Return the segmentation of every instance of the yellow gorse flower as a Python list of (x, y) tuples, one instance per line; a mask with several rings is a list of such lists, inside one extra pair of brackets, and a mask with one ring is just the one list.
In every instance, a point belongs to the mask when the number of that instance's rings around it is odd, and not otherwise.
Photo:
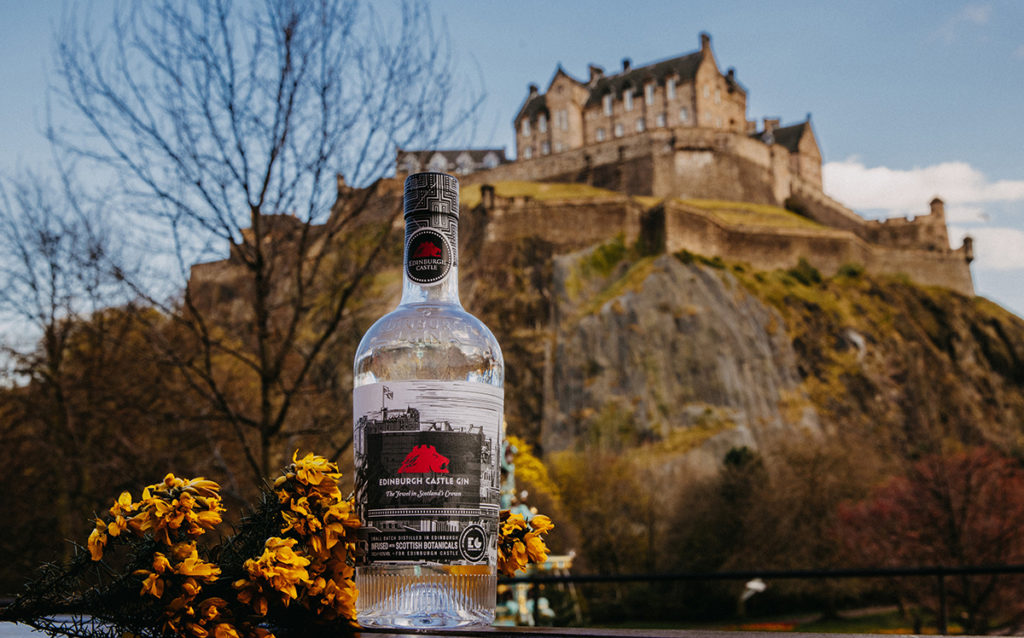
[(144, 488), (139, 502), (133, 502), (130, 492), (123, 492), (109, 509), (111, 520), (96, 519), (96, 525), (87, 542), (92, 559), (96, 561), (100, 560), (110, 537), (117, 537), (127, 530), (140, 537), (150, 533), (156, 541), (169, 546), (179, 541), (197, 537), (212, 529), (222, 522), (223, 507), (217, 483), (201, 477), (189, 480), (167, 474), (162, 482)]
[(234, 587), (239, 590), (238, 599), (244, 603), (250, 604), (259, 615), (266, 615), (269, 605), (268, 595), (272, 595), (286, 607), (290, 601), (299, 598), (298, 585), (309, 583), (309, 574), (306, 568), (310, 563), (309, 559), (295, 552), (294, 548), (298, 541), (292, 538), (272, 537), (266, 540), (263, 553), (259, 558), (246, 560), (244, 567), (249, 577), (235, 582)]
[(108, 524), (101, 519), (97, 518), (94, 530), (90, 534), (87, 541), (87, 545), (93, 561), (98, 561), (102, 559), (105, 546), (108, 540)]
[(504, 510), (500, 513), (499, 524), (500, 531), (498, 546), (498, 571), (509, 577), (514, 577), (517, 571), (524, 571), (529, 563), (541, 564), (547, 560), (548, 549), (542, 537), (554, 527), (549, 517), (542, 515), (535, 515), (528, 521), (520, 514)]

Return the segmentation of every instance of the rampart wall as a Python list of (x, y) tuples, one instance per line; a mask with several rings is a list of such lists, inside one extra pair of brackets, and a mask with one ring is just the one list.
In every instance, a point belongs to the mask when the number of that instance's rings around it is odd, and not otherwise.
[(678, 202), (669, 202), (664, 205), (664, 248), (670, 252), (685, 250), (699, 254), (748, 263), (757, 268), (767, 270), (794, 267), (802, 257), (825, 275), (835, 274), (844, 264), (859, 264), (872, 274), (904, 274), (919, 284), (942, 286), (972, 297), (974, 292), (969, 266), (970, 257), (966, 248), (938, 250), (917, 249), (870, 243), (850, 231), (829, 228), (815, 229), (801, 229), (737, 226), (727, 226), (703, 211)]
[(495, 198), (495, 205), (490, 207), (479, 206), (471, 212), (463, 214), (459, 233), (485, 243), (509, 241), (537, 237), (564, 250), (574, 250), (605, 241), (620, 234), (631, 244), (639, 238), (643, 208), (629, 197), (617, 196), (584, 200), (572, 199), (551, 199), (537, 200), (527, 197)]
[(919, 284), (944, 286), (965, 295), (974, 295), (966, 249), (915, 249), (871, 243), (849, 230), (833, 228), (779, 228), (756, 225), (727, 224), (701, 209), (677, 200), (669, 200), (648, 212), (628, 196), (620, 195), (593, 200), (542, 200), (494, 197), (488, 206), (481, 206), (463, 216), (464, 222), (483, 229), (482, 239), (486, 242), (538, 237), (566, 249), (582, 248), (622, 234), (628, 242), (639, 240), (650, 249), (677, 252), (682, 250), (730, 261), (747, 263), (758, 269), (768, 270), (792, 268), (802, 257), (825, 275), (835, 274), (843, 265), (858, 264), (871, 274), (904, 274)]

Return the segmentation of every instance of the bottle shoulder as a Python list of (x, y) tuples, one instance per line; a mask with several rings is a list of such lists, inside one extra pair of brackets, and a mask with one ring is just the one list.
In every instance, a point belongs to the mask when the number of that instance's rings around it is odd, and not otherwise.
[(364, 334), (356, 352), (354, 367), (358, 385), (384, 379), (441, 378), (479, 380), (495, 385), (503, 385), (504, 364), (499, 344), (493, 334), (483, 322), (456, 304), (419, 303), (402, 305), (377, 320)]
[(374, 347), (387, 346), (402, 342), (481, 345), (490, 344), (499, 349), (496, 338), (483, 322), (456, 304), (437, 304), (423, 303), (402, 305), (377, 320), (364, 334), (357, 350), (357, 354)]

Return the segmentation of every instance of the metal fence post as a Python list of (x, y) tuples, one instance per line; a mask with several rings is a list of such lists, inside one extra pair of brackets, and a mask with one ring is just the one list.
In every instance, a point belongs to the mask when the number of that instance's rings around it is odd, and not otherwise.
[(940, 572), (937, 576), (938, 578), (939, 607), (938, 612), (938, 633), (941, 635), (947, 635), (948, 631), (947, 626), (947, 616), (946, 595), (944, 579), (944, 574)]

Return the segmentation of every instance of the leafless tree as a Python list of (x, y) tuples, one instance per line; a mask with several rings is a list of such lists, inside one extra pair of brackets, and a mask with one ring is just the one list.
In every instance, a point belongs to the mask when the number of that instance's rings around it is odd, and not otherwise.
[[(267, 476), (279, 459), (281, 443), (320, 427), (308, 410), (314, 379), (327, 365), (347, 370), (348, 361), (324, 362), (354, 296), (371, 273), (374, 260), (386, 247), (397, 205), (382, 199), (378, 179), (393, 165), (395, 149), (434, 145), (468, 120), (477, 103), (454, 98), (467, 92), (456, 85), (450, 49), (424, 4), (403, 4), (395, 18), (385, 18), (354, 0), (267, 0), (257, 6), (223, 0), (180, 2), (165, 0), (116, 10), (110, 30), (96, 33), (80, 15), (71, 14), (60, 34), (57, 50), (58, 94), (81, 120), (50, 133), (62, 150), (111, 169), (120, 181), (130, 233), (149, 242), (165, 238), (174, 258), (153, 263), (174, 273), (183, 293), (169, 303), (152, 286), (168, 276), (132, 279), (135, 289), (181, 323), (188, 336), (164, 348), (208, 410), (227, 426), (255, 483)], [(195, 283), (185, 286), (191, 265), (228, 246), (231, 251), (223, 270), (235, 293), (234, 311), (203, 297)], [(342, 412), (328, 440), (336, 457), (349, 445)]]
[[(106, 320), (96, 314), (100, 308), (123, 300), (116, 281), (107, 275), (102, 264), (114, 243), (105, 232), (104, 216), (74, 195), (71, 186), (28, 173), (20, 178), (0, 180), (0, 320), (3, 326), (0, 347), (6, 374), (0, 397), (0, 444), (6, 471), (1, 491), (8, 497), (29, 485), (29, 494), (42, 495), (55, 506), (36, 510), (39, 499), (28, 498), (29, 518), (54, 517), (53, 525), (61, 536), (69, 539), (89, 513), (93, 471), (103, 471), (93, 465), (92, 442), (102, 425), (81, 410), (82, 364), (86, 359), (93, 365), (103, 358), (110, 337)], [(21, 509), (11, 508), (9, 522), (23, 532)], [(44, 485), (25, 479), (47, 475)]]

